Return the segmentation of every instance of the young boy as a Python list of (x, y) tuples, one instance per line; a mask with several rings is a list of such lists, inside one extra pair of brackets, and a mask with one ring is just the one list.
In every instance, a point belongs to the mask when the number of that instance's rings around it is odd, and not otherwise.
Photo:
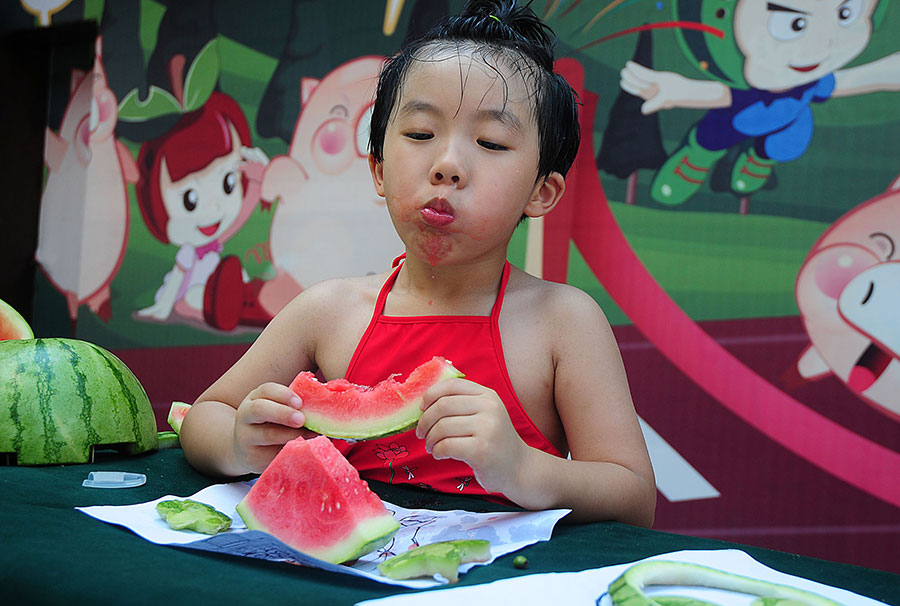
[(631, 399), (621, 359), (607, 319), (591, 297), (573, 287), (542, 281), (507, 263), (507, 244), (521, 216), (540, 217), (551, 211), (565, 191), (564, 176), (574, 159), (579, 143), (576, 99), (570, 87), (553, 70), (552, 40), (547, 27), (513, 0), (471, 1), (463, 13), (391, 57), (380, 76), (372, 121), (369, 162), (376, 191), (384, 197), (395, 227), (406, 248), (405, 260), (391, 271), (379, 275), (324, 281), (302, 292), (275, 317), (244, 356), (199, 397), (184, 421), (181, 439), (188, 461), (202, 472), (232, 476), (262, 471), (286, 441), (312, 433), (304, 428), (303, 403), (286, 386), (300, 370), (317, 369), (327, 380), (343, 377), (355, 383), (371, 385), (395, 373), (406, 374), (436, 354), (449, 358), (467, 377), (440, 382), (425, 394), (423, 415), (414, 431), (380, 440), (337, 445), (366, 478), (474, 494), (499, 494), (525, 509), (572, 508), (575, 521), (616, 520), (650, 527), (655, 512), (655, 487), (652, 469)]

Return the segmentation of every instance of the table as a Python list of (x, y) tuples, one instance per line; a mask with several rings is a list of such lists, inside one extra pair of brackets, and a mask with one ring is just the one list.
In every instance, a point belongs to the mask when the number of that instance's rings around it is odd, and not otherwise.
[[(74, 506), (131, 504), (153, 500), (165, 494), (187, 496), (217, 481), (201, 475), (188, 465), (180, 449), (168, 449), (130, 458), (112, 452), (100, 453), (93, 464), (32, 467), (0, 467), (0, 602), (7, 604), (148, 604), (169, 606), (176, 604), (254, 604), (258, 603), (347, 604), (411, 590), (321, 570), (153, 544), (120, 527), (104, 523), (75, 510)], [(528, 557), (528, 570), (514, 569), (513, 554), (498, 558), (492, 565), (477, 567), (461, 577), (459, 585), (471, 585), (524, 574), (575, 571), (633, 561), (656, 554), (685, 549), (739, 548), (767, 566), (900, 606), (900, 575), (711, 539), (684, 536), (643, 529), (619, 523), (607, 522), (581, 525), (558, 524), (551, 539), (515, 553)], [(382, 498), (406, 507), (500, 511), (513, 509), (478, 499), (372, 482), (371, 486)], [(145, 473), (148, 481), (142, 487), (113, 490), (84, 488), (80, 485), (90, 471), (111, 470)]]

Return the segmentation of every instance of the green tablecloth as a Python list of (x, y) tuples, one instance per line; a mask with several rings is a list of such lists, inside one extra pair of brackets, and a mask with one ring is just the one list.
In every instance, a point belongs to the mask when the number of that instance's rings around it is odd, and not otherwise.
[[(303, 603), (348, 604), (411, 590), (321, 570), (158, 545), (148, 542), (124, 528), (104, 523), (75, 510), (75, 506), (132, 504), (153, 500), (165, 494), (187, 496), (216, 481), (198, 474), (187, 464), (180, 449), (172, 449), (132, 458), (109, 455), (93, 464), (38, 467), (0, 467), (0, 602), (7, 604), (33, 603), (114, 604), (208, 604)], [(502, 556), (489, 566), (477, 567), (461, 577), (460, 585), (476, 584), (524, 574), (575, 571), (632, 561), (656, 554), (685, 549), (740, 548), (772, 568), (843, 588), (895, 605), (900, 605), (900, 575), (725, 542), (652, 531), (617, 523), (570, 525), (560, 523), (550, 540), (516, 552), (528, 556), (528, 570), (513, 568), (513, 555)], [(485, 511), (509, 509), (476, 499), (374, 483), (371, 487), (385, 499), (407, 507)], [(80, 484), (91, 470), (129, 471), (147, 474), (147, 484), (137, 488), (115, 490), (83, 488)]]

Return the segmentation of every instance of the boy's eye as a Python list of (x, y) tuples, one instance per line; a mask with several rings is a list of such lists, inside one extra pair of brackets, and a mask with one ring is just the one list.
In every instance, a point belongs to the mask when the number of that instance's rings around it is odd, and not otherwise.
[(196, 209), (196, 207), (199, 201), (199, 196), (196, 190), (192, 189), (189, 189), (183, 193), (183, 205), (186, 210), (190, 212)]
[(504, 151), (508, 149), (507, 147), (487, 140), (479, 139), (478, 142), (479, 145), (486, 149), (494, 151)]
[(412, 132), (405, 135), (408, 138), (415, 140), (426, 140), (430, 139), (434, 136), (428, 133), (416, 132)]

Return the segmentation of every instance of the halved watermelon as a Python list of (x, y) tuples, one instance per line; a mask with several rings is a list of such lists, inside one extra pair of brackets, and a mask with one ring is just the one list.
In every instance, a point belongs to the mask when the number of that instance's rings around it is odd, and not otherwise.
[(328, 562), (339, 563), (357, 558), (382, 546), (396, 533), (400, 526), (381, 501), (327, 437), (321, 436), (308, 440), (298, 438), (287, 443), (263, 472), (236, 509), (248, 528), (267, 532), (297, 550)]
[(2, 300), (0, 300), (0, 341), (14, 339), (31, 339), (34, 337), (32, 329), (26, 320), (10, 305)]
[(433, 385), (445, 379), (464, 376), (445, 358), (437, 356), (413, 370), (405, 381), (399, 382), (392, 376), (372, 387), (358, 385), (341, 378), (323, 383), (318, 381), (313, 373), (304, 371), (297, 375), (289, 387), (303, 400), (301, 410), (306, 418), (305, 426), (311, 430), (329, 437), (360, 440), (377, 438), (405, 431), (415, 425), (422, 413), (421, 407), (423, 394)]
[(74, 339), (49, 338), (0, 341), (0, 453), (14, 453), (18, 465), (85, 463), (92, 459), (95, 448), (112, 448), (132, 455), (157, 448), (157, 427), (151, 404), (140, 382), (124, 363), (107, 350), (88, 342)]

